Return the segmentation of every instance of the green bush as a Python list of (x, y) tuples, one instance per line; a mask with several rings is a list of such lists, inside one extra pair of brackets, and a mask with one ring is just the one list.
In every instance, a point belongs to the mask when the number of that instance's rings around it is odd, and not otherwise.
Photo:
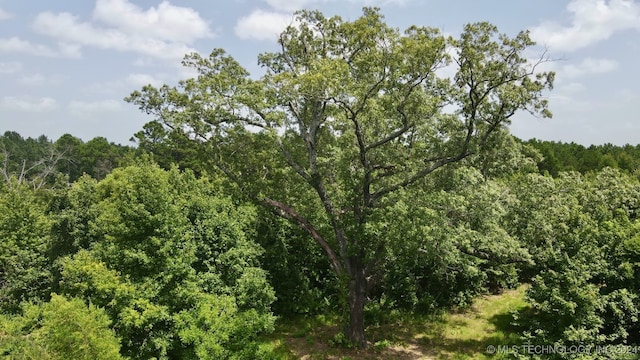
[(19, 311), (20, 303), (24, 301), (40, 300), (45, 302), (51, 292), (52, 279), (50, 259), (46, 256), (50, 245), (50, 219), (45, 215), (46, 201), (33, 190), (25, 186), (17, 185), (0, 193), (0, 310), (11, 312)]
[(82, 300), (75, 298), (69, 300), (62, 296), (53, 293), (50, 302), (39, 304), (25, 304), (22, 308), (22, 315), (0, 317), (0, 350), (0, 354), (12, 359), (72, 359), (76, 360), (121, 359), (120, 351), (120, 343), (113, 330), (109, 328), (111, 322), (106, 314), (102, 309), (92, 305), (87, 306)]
[[(257, 335), (273, 329), (274, 318), (270, 307), (276, 297), (259, 262), (262, 250), (251, 237), (257, 214), (252, 206), (235, 205), (227, 198), (218, 195), (215, 187), (205, 178), (197, 180), (193, 174), (175, 169), (165, 171), (154, 165), (143, 164), (116, 170), (94, 186), (95, 194), (91, 205), (72, 201), (65, 214), (83, 216), (77, 221), (68, 218), (70, 226), (59, 229), (70, 232), (59, 238), (68, 238), (70, 233), (85, 239), (90, 247), (60, 261), (60, 288), (63, 293), (81, 298), (104, 307), (113, 322), (113, 327), (122, 339), (122, 354), (135, 359), (254, 358), (258, 350)], [(73, 199), (90, 188), (81, 184), (71, 190)], [(75, 203), (81, 205), (82, 213), (74, 209)]]
[(531, 285), (527, 293), (527, 300), (531, 306), (531, 313), (523, 322), (527, 330), (524, 335), (524, 342), (533, 344), (590, 345), (603, 345), (638, 344), (640, 340), (640, 300), (638, 295), (640, 274), (637, 269), (636, 239), (640, 229), (638, 216), (640, 189), (638, 180), (612, 169), (585, 176), (575, 173), (560, 173), (556, 179), (533, 175), (515, 182), (519, 203), (511, 209), (512, 231), (528, 246), (537, 263), (531, 270)]

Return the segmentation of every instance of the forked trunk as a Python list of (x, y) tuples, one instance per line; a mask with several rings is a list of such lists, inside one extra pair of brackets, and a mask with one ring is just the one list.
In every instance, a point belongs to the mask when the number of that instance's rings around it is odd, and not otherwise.
[(355, 345), (361, 348), (366, 348), (367, 344), (365, 334), (364, 313), (364, 309), (367, 293), (367, 281), (365, 276), (364, 267), (359, 259), (350, 258), (350, 277), (348, 287), (349, 319), (349, 325), (345, 330), (345, 334), (350, 341)]

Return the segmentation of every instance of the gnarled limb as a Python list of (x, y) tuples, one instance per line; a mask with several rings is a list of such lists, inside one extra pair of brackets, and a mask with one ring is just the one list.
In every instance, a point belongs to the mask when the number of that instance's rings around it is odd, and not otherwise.
[(291, 207), (278, 201), (268, 198), (264, 199), (264, 204), (276, 209), (280, 216), (294, 220), (298, 226), (309, 233), (312, 237), (323, 249), (326, 253), (332, 267), (338, 276), (342, 276), (344, 273), (344, 269), (335, 252), (324, 238), (309, 221), (298, 213)]

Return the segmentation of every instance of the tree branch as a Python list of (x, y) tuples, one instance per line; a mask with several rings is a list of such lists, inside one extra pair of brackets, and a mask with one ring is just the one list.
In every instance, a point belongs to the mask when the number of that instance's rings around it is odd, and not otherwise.
[(384, 188), (377, 191), (371, 196), (372, 202), (387, 194), (397, 190), (403, 187), (409, 186), (428, 175), (434, 171), (447, 164), (459, 161), (473, 154), (469, 152), (461, 152), (458, 156), (442, 158), (440, 160), (436, 161), (430, 166), (422, 170), (417, 172), (403, 181), (397, 183)]
[(298, 174), (307, 181), (311, 180), (310, 179), (310, 176), (293, 158), (291, 154), (285, 147), (282, 141), (280, 139), (278, 142), (284, 157), (286, 161), (296, 172)]
[(323, 237), (308, 220), (296, 212), (293, 208), (273, 199), (265, 198), (264, 200), (264, 204), (276, 209), (279, 215), (286, 218), (294, 220), (298, 226), (310, 234), (315, 241), (323, 248), (329, 258), (330, 264), (339, 277), (344, 274), (344, 269), (339, 260), (335, 252)]

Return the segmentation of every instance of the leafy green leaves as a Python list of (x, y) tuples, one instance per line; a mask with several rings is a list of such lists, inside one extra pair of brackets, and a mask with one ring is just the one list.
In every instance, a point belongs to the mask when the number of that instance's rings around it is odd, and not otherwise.
[(604, 345), (637, 342), (636, 334), (639, 328), (638, 307), (638, 272), (634, 270), (633, 252), (629, 252), (624, 244), (632, 244), (638, 230), (637, 217), (638, 180), (611, 169), (606, 169), (602, 172), (583, 177), (576, 173), (565, 173), (556, 178), (531, 175), (516, 182), (519, 204), (513, 207), (511, 225), (515, 234), (528, 246), (536, 262), (536, 268), (527, 297), (532, 307), (532, 316), (528, 325), (527, 341), (546, 343), (578, 344), (585, 343)]
[(0, 334), (0, 353), (11, 358), (22, 359), (102, 359), (109, 360), (122, 358), (119, 352), (120, 348), (119, 340), (109, 326), (111, 322), (104, 311), (94, 305), (87, 306), (83, 301), (77, 298), (68, 299), (53, 293), (50, 301), (42, 304), (26, 304), (22, 306), (23, 314), (18, 316), (0, 316), (0, 326), (3, 330)]
[[(550, 117), (543, 93), (552, 87), (553, 73), (538, 73), (537, 66), (546, 59), (528, 65), (523, 52), (534, 44), (525, 31), (512, 38), (499, 34), (494, 26), (484, 23), (467, 25), (459, 40), (445, 38), (437, 29), (413, 26), (403, 32), (388, 26), (378, 8), (365, 8), (361, 17), (353, 21), (345, 21), (337, 16), (328, 18), (318, 11), (298, 11), (294, 22), (279, 36), (280, 51), (259, 55), (259, 62), (267, 71), (256, 80), (223, 50), (215, 49), (207, 59), (195, 54), (186, 57), (183, 64), (198, 71), (198, 77), (181, 81), (177, 87), (164, 86), (158, 89), (148, 86), (125, 99), (153, 116), (167, 128), (191, 138), (210, 154), (213, 165), (257, 203), (270, 207), (281, 216), (291, 219), (321, 246), (338, 277), (346, 276), (350, 284), (351, 319), (361, 319), (368, 281), (389, 264), (378, 264), (396, 243), (387, 240), (375, 220), (391, 206), (395, 194), (418, 184), (439, 169), (477, 155), (489, 145), (501, 144), (493, 138), (504, 134), (504, 128), (517, 111), (524, 110)], [(364, 347), (364, 324), (359, 320), (349, 326), (356, 329), (348, 337)], [(437, 70), (451, 63), (453, 53), (454, 78), (442, 77)], [(509, 238), (495, 232), (496, 238)]]
[(40, 197), (25, 185), (19, 184), (16, 188), (0, 191), (0, 310), (13, 312), (18, 310), (20, 302), (47, 298), (51, 290), (52, 281), (51, 264), (47, 256), (51, 243), (50, 231), (51, 221), (45, 214), (47, 204), (45, 199)]
[[(262, 250), (250, 238), (256, 215), (251, 207), (233, 205), (229, 199), (217, 196), (217, 189), (205, 178), (198, 180), (189, 172), (183, 173), (176, 169), (165, 171), (154, 165), (141, 164), (116, 170), (106, 178), (93, 186), (95, 194), (89, 204), (71, 200), (64, 211), (67, 225), (57, 230), (70, 233), (59, 236), (67, 239), (71, 233), (86, 239), (89, 246), (60, 261), (60, 288), (63, 293), (81, 298), (103, 307), (113, 322), (113, 327), (122, 341), (122, 353), (134, 358), (192, 358), (200, 354), (207, 358), (231, 358), (243, 353), (242, 358), (253, 358), (250, 348), (257, 352), (256, 334), (271, 330), (274, 319), (269, 308), (276, 298), (258, 261)], [(68, 197), (76, 200), (76, 193), (85, 193), (87, 182), (80, 181)], [(219, 319), (205, 318), (218, 312)], [(205, 355), (210, 349), (214, 355)]]

